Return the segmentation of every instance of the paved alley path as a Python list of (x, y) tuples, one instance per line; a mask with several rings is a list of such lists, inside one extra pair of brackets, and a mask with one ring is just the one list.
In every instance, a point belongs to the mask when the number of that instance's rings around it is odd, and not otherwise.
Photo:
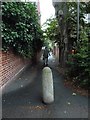
[(57, 66), (54, 58), (51, 56), (49, 59), (49, 66), (52, 70), (53, 74), (54, 82), (55, 100), (53, 104), (47, 105), (45, 105), (42, 101), (42, 79), (42, 75), (43, 63), (41, 62), (39, 62), (39, 64), (35, 66), (28, 66), (28, 67), (17, 79), (12, 82), (3, 90), (2, 103), (2, 114), (3, 118), (88, 118), (88, 98), (83, 96), (78, 95), (74, 96), (72, 95), (73, 93), (74, 92), (70, 89), (65, 87), (63, 83), (63, 79), (59, 72), (56, 69)]

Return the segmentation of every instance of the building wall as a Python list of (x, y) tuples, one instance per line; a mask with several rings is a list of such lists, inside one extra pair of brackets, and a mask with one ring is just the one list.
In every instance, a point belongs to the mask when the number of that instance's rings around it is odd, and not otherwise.
[(26, 61), (20, 57), (15, 55), (11, 52), (6, 52), (8, 53), (0, 51), (0, 87), (3, 86), (15, 77), (16, 74), (30, 62)]
[(39, 18), (38, 21), (41, 26), (41, 18), (40, 13), (41, 15), (40, 10), (40, 1), (38, 0), (36, 0), (36, 4), (38, 13)]
[(55, 45), (53, 49), (53, 53), (58, 60), (59, 60), (59, 49), (58, 45)]

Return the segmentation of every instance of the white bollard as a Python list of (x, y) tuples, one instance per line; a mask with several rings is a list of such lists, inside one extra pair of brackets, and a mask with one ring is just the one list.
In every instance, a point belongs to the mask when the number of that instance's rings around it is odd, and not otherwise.
[(44, 67), (43, 70), (42, 77), (42, 81), (43, 95), (43, 102), (46, 103), (52, 103), (54, 100), (54, 93), (53, 82), (53, 78), (51, 69), (48, 67)]

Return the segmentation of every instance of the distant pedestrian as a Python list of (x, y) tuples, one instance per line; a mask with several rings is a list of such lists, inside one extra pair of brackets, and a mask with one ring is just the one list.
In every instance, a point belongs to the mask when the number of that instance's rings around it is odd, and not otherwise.
[(48, 58), (50, 54), (49, 55), (49, 51), (47, 47), (46, 46), (43, 54), (44, 65), (48, 65)]

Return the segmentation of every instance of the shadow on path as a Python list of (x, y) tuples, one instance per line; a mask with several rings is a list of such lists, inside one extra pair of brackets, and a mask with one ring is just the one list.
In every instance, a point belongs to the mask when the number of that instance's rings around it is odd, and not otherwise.
[[(53, 104), (49, 105), (46, 105), (42, 103), (42, 70), (44, 66), (43, 65), (43, 61), (41, 61), (35, 66), (29, 66), (16, 80), (6, 87), (8, 88), (4, 89), (7, 91), (7, 90), (10, 92), (6, 92), (2, 97), (2, 108), (3, 118), (88, 118), (88, 98), (81, 96), (78, 95), (74, 96), (72, 95), (73, 93), (70, 89), (66, 88), (63, 83), (63, 79), (59, 72), (56, 70), (57, 64), (56, 59), (52, 56), (50, 56), (49, 59), (49, 66), (52, 70), (54, 82), (55, 100)], [(12, 90), (13, 88), (18, 88), (13, 90)]]

